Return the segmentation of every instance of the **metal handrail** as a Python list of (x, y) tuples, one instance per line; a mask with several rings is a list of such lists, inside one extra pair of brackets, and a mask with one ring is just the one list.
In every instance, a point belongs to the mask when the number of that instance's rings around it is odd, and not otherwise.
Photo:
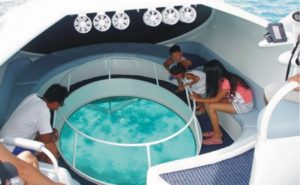
[[(165, 138), (155, 141), (144, 143), (119, 143), (107, 141), (102, 140), (88, 135), (82, 132), (72, 125), (62, 114), (58, 109), (58, 112), (59, 114), (63, 119), (67, 125), (77, 133), (93, 141), (98, 142), (105, 144), (116, 146), (133, 147), (140, 147), (149, 145), (153, 145), (161, 143), (171, 139), (178, 135), (186, 129), (191, 123), (195, 117), (195, 112), (196, 108), (195, 104), (195, 100), (193, 100), (193, 113), (186, 125), (179, 130), (173, 134)], [(189, 91), (191, 90), (186, 90)], [(187, 86), (186, 88), (188, 88)]]
[(39, 152), (43, 152), (51, 161), (53, 165), (53, 171), (56, 176), (58, 172), (58, 164), (57, 160), (53, 154), (46, 148), (44, 143), (38, 141), (21, 138), (6, 137), (0, 139), (0, 143), (2, 143), (13, 146), (17, 146), (30, 149)]
[[(151, 62), (151, 63), (147, 60), (138, 58), (130, 57), (122, 57), (118, 56), (116, 57), (108, 57), (104, 59), (96, 59), (89, 61), (92, 62), (100, 62), (104, 63), (104, 67), (106, 70), (106, 74), (102, 74), (104, 75), (108, 75), (108, 79), (112, 79), (111, 78), (112, 73), (111, 66), (112, 59), (126, 59), (131, 60), (129, 59), (139, 60), (139, 62), (149, 63), (149, 71), (152, 67), (153, 71), (154, 78), (156, 81), (156, 83), (159, 87), (159, 78), (157, 74), (157, 66), (162, 66), (158, 64)], [(84, 65), (86, 65), (86, 63), (83, 63), (78, 66), (70, 68), (68, 72), (63, 77), (61, 80), (61, 82), (65, 83), (63, 84), (68, 86), (67, 87), (69, 90), (71, 84), (72, 76), (71, 74), (78, 68), (79, 68)]]
[[(191, 89), (187, 86), (185, 86), (185, 90), (186, 92), (188, 105), (189, 107), (192, 111), (192, 115), (185, 126), (173, 134), (157, 141), (148, 142), (144, 143), (119, 143), (101, 140), (102, 139), (95, 138), (84, 133), (79, 130), (68, 121), (65, 117), (60, 111), (60, 110), (57, 111), (63, 120), (75, 133), (74, 137), (73, 152), (73, 156), (72, 167), (77, 170), (76, 165), (76, 152), (77, 154), (76, 148), (78, 139), (78, 135), (80, 135), (87, 139), (91, 140), (95, 142), (102, 143), (107, 145), (125, 147), (146, 147), (148, 167), (151, 167), (151, 153), (150, 146), (158, 144), (163, 143), (177, 136), (187, 129), (191, 124), (194, 119), (196, 134), (197, 143), (200, 143), (200, 140), (198, 126), (196, 121), (195, 120), (197, 119), (195, 115), (196, 107), (196, 105), (195, 100), (192, 101), (193, 107), (192, 109), (191, 104), (189, 97), (189, 94), (193, 94), (192, 93)], [(74, 72), (76, 68), (78, 68), (81, 66), (76, 66), (78, 67), (71, 68), (71, 70), (64, 76), (68, 78), (67, 80), (68, 86), (67, 88), (69, 89), (71, 84), (72, 72)], [(108, 66), (107, 71), (108, 79), (111, 79), (111, 59), (110, 57), (108, 61), (106, 60), (108, 59), (102, 60), (104, 61), (106, 66)], [(156, 83), (159, 87), (159, 78), (157, 72), (157, 64), (154, 63), (152, 64), (153, 68), (153, 73), (155, 77)], [(126, 57), (122, 57), (122, 59), (126, 59)], [(109, 65), (106, 63), (109, 62)], [(85, 174), (86, 176), (91, 177), (89, 176)], [(115, 58), (119, 58), (121, 57), (117, 57)], [(102, 183), (104, 182), (98, 181)], [(94, 60), (97, 61), (99, 60)], [(146, 61), (145, 59), (144, 62)]]

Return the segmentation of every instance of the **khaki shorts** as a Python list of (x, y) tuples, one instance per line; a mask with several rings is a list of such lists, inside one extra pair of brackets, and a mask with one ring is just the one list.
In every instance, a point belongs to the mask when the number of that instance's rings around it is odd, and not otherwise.
[[(267, 85), (264, 89), (265, 96), (267, 100), (267, 101), (271, 101), (270, 100), (278, 90), (284, 86), (287, 82), (282, 82), (284, 83), (274, 83)], [(290, 92), (284, 97), (285, 99), (293, 102), (300, 103), (300, 91), (292, 91)]]

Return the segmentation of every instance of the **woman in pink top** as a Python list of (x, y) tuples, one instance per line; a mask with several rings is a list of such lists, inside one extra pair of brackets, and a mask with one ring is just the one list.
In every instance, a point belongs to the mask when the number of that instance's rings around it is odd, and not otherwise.
[(219, 124), (219, 120), (217, 115), (217, 111), (225, 112), (232, 114), (239, 114), (248, 112), (252, 110), (254, 106), (253, 103), (253, 97), (252, 92), (247, 83), (240, 77), (226, 70), (224, 66), (217, 60), (213, 60), (204, 65), (204, 71), (206, 74), (206, 88), (207, 98), (203, 98), (193, 97), (196, 102), (201, 102), (205, 104), (206, 110), (210, 119), (212, 125), (213, 131), (204, 132), (202, 136), (207, 138), (203, 140), (203, 144), (207, 145), (222, 144), (222, 133)]

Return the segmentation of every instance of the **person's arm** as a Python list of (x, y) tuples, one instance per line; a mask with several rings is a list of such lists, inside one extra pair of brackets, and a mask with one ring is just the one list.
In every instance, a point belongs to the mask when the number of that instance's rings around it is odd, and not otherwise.
[(20, 178), (24, 180), (25, 182), (30, 184), (33, 185), (63, 185), (60, 183), (56, 183), (52, 181), (47, 177), (40, 172), (39, 171), (39, 170), (28, 164), (19, 159), (12, 154), (1, 144), (0, 145), (0, 160), (4, 162), (9, 162), (15, 166), (18, 171)]
[(191, 61), (186, 59), (187, 60), (183, 60), (179, 62), (182, 64), (187, 70), (188, 68), (188, 67), (192, 66), (192, 62)]
[[(44, 134), (39, 135), (38, 141), (39, 139), (39, 141), (44, 143), (46, 148), (56, 157), (57, 160), (59, 156), (59, 154), (58, 150), (55, 144), (56, 138), (54, 137), (55, 133), (58, 133), (54, 131), (55, 132)], [(51, 161), (43, 154), (39, 156), (41, 160), (49, 163)]]
[[(36, 139), (41, 142), (44, 143), (46, 148), (58, 159), (59, 155), (57, 148), (55, 144), (58, 138), (58, 135), (57, 130), (52, 128), (50, 122), (50, 114), (49, 110), (41, 110), (41, 112), (40, 112), (36, 126), (38, 127), (38, 136)], [(45, 162), (48, 162), (49, 164), (50, 160), (44, 154), (40, 154), (42, 155), (39, 155), (39, 159)]]
[(226, 96), (228, 92), (229, 91), (222, 89), (220, 89), (215, 97), (211, 98), (199, 98), (192, 96), (191, 95), (191, 99), (193, 99), (197, 102), (208, 103), (212, 103), (219, 102), (226, 97)]
[(163, 64), (164, 68), (168, 71), (169, 71), (169, 66), (175, 62), (170, 58), (168, 58)]

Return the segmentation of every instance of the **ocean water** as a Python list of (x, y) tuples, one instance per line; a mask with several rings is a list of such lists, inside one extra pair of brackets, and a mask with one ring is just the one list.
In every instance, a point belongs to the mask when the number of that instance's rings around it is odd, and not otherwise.
[[(85, 134), (106, 141), (121, 143), (141, 143), (157, 141), (171, 135), (181, 129), (186, 124), (184, 120), (174, 112), (162, 105), (152, 101), (145, 99), (130, 97), (115, 97), (107, 99), (98, 100), (88, 104), (75, 111), (68, 119), (70, 123)], [(76, 152), (76, 168), (88, 175), (96, 179), (106, 182), (123, 185), (128, 184), (143, 185), (146, 181), (146, 174), (148, 167), (147, 154), (146, 147), (127, 147), (113, 146), (95, 142), (78, 134)], [(151, 154), (151, 163), (153, 165), (173, 160), (183, 158), (194, 156), (196, 152), (194, 137), (190, 129), (188, 129), (171, 140), (164, 143), (151, 146), (150, 150)], [(60, 146), (64, 157), (71, 165), (73, 162), (74, 131), (65, 123), (61, 133)]]
[(239, 8), (243, 9), (248, 12), (262, 17), (271, 22), (278, 22), (283, 18), (292, 12), (300, 10), (300, 1), (298, 0), (223, 0), (226, 2), (234, 6), (241, 7)]

